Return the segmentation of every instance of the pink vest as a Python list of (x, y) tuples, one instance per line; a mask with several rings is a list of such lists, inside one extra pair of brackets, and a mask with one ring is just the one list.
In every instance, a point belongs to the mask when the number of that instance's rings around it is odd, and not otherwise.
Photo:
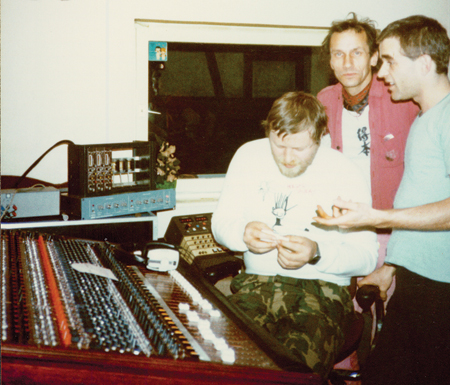
[[(387, 209), (392, 208), (395, 195), (401, 180), (404, 168), (404, 151), (410, 127), (420, 109), (412, 102), (392, 102), (388, 90), (383, 81), (374, 78), (369, 93), (369, 120), (371, 139), (371, 179), (373, 208), (378, 209)], [(331, 136), (332, 148), (343, 151), (342, 134), (342, 111), (343, 107), (342, 86), (339, 82), (322, 90), (317, 97), (326, 108), (328, 119), (328, 128)]]

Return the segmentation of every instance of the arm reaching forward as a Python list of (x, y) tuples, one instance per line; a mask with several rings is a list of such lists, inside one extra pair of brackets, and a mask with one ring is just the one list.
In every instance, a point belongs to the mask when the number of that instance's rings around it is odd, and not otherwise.
[(323, 208), (318, 208), (318, 216), (313, 218), (318, 223), (328, 226), (338, 226), (341, 228), (364, 227), (389, 228), (412, 230), (433, 231), (450, 230), (450, 198), (441, 201), (420, 206), (402, 209), (378, 210), (373, 209), (367, 204), (348, 202), (338, 199), (334, 202), (333, 213), (332, 217), (323, 212)]

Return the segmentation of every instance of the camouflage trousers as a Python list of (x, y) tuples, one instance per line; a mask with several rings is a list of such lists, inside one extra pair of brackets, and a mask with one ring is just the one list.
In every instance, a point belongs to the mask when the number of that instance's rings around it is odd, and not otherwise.
[(278, 276), (263, 276), (241, 273), (232, 280), (231, 290), (234, 294), (229, 297), (230, 301), (239, 307), (257, 323), (267, 330), (297, 357), (315, 372), (326, 378), (333, 366), (337, 355), (344, 343), (344, 336), (343, 329), (345, 316), (354, 311), (352, 299), (347, 288), (329, 282), (318, 280), (307, 280)]

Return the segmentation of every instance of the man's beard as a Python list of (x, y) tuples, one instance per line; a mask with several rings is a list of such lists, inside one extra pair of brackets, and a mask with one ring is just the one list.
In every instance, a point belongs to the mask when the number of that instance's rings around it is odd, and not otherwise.
[(311, 164), (314, 158), (313, 156), (309, 161), (303, 161), (295, 166), (295, 167), (290, 168), (286, 168), (283, 163), (276, 160), (277, 165), (282, 175), (289, 178), (294, 178), (299, 176), (303, 174)]

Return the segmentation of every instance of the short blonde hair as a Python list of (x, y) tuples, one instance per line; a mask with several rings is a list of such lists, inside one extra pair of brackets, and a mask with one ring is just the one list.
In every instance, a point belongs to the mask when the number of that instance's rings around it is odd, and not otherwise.
[(279, 135), (284, 135), (293, 134), (307, 130), (309, 131), (312, 139), (319, 143), (322, 136), (326, 133), (327, 129), (328, 119), (324, 107), (317, 98), (310, 94), (300, 91), (286, 93), (274, 102), (268, 114), (267, 119), (262, 122), (267, 138), (272, 130)]

